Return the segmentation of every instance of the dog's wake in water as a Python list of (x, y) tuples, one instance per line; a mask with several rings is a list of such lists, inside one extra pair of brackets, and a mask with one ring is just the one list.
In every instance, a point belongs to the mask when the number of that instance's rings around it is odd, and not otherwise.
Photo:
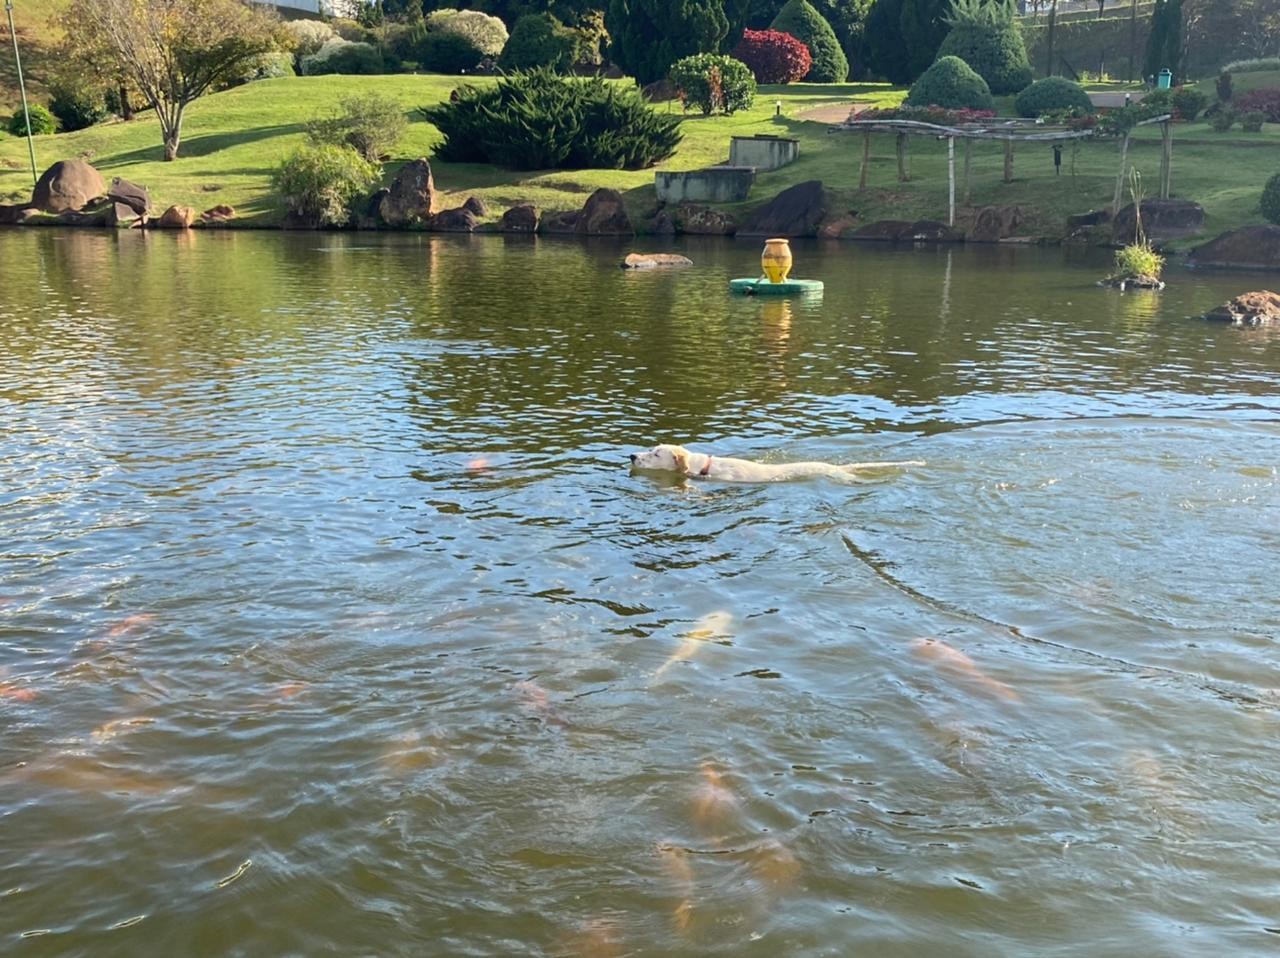
[(689, 477), (714, 479), (722, 481), (758, 483), (817, 477), (847, 480), (880, 470), (926, 465), (923, 461), (868, 462), (841, 464), (812, 461), (772, 464), (741, 459), (720, 457), (691, 451), (679, 445), (661, 444), (646, 451), (630, 455), (631, 468), (638, 470), (679, 474)]

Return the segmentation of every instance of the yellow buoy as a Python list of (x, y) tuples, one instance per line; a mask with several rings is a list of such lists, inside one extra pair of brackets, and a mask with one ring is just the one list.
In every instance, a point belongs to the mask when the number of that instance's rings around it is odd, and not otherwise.
[(770, 283), (775, 284), (785, 282), (792, 266), (792, 257), (788, 240), (784, 238), (767, 238), (761, 258), (762, 268)]

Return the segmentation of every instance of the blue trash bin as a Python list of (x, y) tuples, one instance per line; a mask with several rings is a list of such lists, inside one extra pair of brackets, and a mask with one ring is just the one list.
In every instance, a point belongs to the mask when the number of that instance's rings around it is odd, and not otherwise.
[(1158, 76), (1158, 89), (1165, 90), (1171, 88), (1172, 75), (1171, 71), (1166, 68), (1161, 70)]

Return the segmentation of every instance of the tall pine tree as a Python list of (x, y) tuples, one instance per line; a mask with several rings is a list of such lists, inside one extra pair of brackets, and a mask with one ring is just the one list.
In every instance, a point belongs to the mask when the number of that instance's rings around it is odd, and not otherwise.
[(698, 53), (717, 51), (729, 28), (722, 0), (611, 0), (606, 16), (606, 27), (611, 38), (610, 54), (614, 61), (641, 84), (648, 84), (664, 78), (675, 60)]
[(903, 0), (874, 0), (867, 19), (865, 40), (866, 44), (868, 64), (872, 72), (897, 85), (904, 85), (915, 78), (910, 71), (909, 60), (901, 26)]
[(1182, 0), (1166, 0), (1165, 9), (1164, 68), (1168, 68), (1174, 76), (1174, 82), (1181, 82), (1181, 66), (1183, 50), (1182, 23)]
[(901, 32), (906, 51), (907, 68), (910, 80), (917, 78), (933, 63), (949, 29), (945, 19), (950, 11), (950, 0), (902, 0)]
[(1165, 57), (1165, 43), (1167, 34), (1165, 13), (1167, 5), (1166, 0), (1155, 0), (1150, 30), (1145, 54), (1143, 71), (1145, 77), (1152, 79), (1156, 77), (1163, 66), (1163, 61)]

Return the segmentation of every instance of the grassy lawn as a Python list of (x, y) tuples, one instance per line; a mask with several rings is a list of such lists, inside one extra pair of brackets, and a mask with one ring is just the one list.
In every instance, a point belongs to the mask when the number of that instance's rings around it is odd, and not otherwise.
[[(330, 110), (343, 94), (372, 90), (397, 99), (411, 119), (408, 131), (385, 170), (388, 178), (403, 161), (430, 153), (440, 138), (434, 127), (417, 117), (416, 107), (444, 100), (460, 80), (451, 76), (311, 77), (263, 81), (201, 99), (190, 107), (179, 161), (163, 163), (157, 124), (144, 113), (132, 123), (113, 123), (69, 134), (37, 138), (37, 158), (41, 171), (56, 159), (83, 156), (108, 176), (122, 176), (149, 187), (158, 206), (180, 203), (203, 209), (223, 202), (238, 209), (244, 225), (272, 226), (282, 217), (270, 188), (271, 172), (302, 140), (305, 121)], [(691, 170), (725, 160), (731, 135), (780, 134), (800, 139), (800, 159), (789, 167), (759, 176), (747, 208), (798, 182), (819, 178), (833, 192), (838, 209), (856, 211), (860, 219), (945, 219), (947, 198), (946, 143), (921, 136), (911, 139), (911, 182), (898, 183), (893, 136), (874, 135), (867, 190), (857, 191), (863, 137), (802, 116), (814, 109), (897, 103), (904, 91), (877, 84), (798, 85), (762, 88), (752, 109), (727, 118), (690, 115), (683, 124), (684, 140), (676, 154), (658, 169)], [(995, 143), (974, 145), (971, 183), (973, 205), (1016, 204), (1024, 208), (1027, 235), (1061, 235), (1066, 215), (1106, 206), (1111, 202), (1118, 162), (1118, 144), (1102, 140), (1064, 149), (1061, 175), (1055, 175), (1050, 146), (1023, 144), (1016, 150), (1014, 183), (1002, 183), (1002, 147)], [(1256, 207), (1264, 182), (1279, 168), (1280, 127), (1267, 127), (1262, 134), (1214, 134), (1204, 122), (1175, 127), (1174, 194), (1204, 204), (1209, 233), (1261, 219)], [(607, 185), (623, 191), (633, 215), (640, 218), (654, 207), (653, 170), (512, 172), (479, 165), (432, 163), (445, 205), (456, 205), (473, 193), (485, 199), (496, 215), (517, 202), (532, 202), (544, 209), (577, 209), (593, 189)], [(31, 183), (24, 140), (0, 136), (0, 199), (11, 202), (27, 198)], [(1153, 130), (1139, 137), (1130, 154), (1152, 193), (1156, 185), (1159, 165), (1158, 133)]]

